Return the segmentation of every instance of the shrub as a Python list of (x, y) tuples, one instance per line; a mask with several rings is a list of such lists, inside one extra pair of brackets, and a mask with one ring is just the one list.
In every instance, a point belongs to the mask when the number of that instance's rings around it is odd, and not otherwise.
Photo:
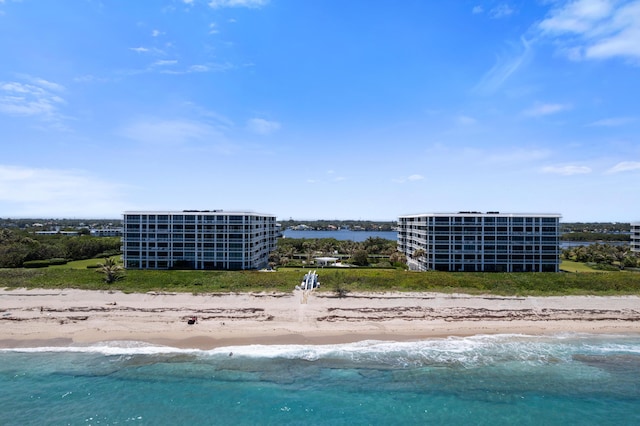
[(48, 260), (33, 260), (31, 261), (26, 261), (23, 263), (23, 267), (28, 268), (41, 268), (48, 267), (50, 264)]

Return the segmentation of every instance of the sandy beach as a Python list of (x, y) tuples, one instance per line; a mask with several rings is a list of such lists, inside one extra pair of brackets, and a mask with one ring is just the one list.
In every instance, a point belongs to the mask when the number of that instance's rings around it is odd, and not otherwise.
[[(640, 333), (640, 296), (605, 297), (583, 296), (549, 297), (510, 297), (431, 293), (382, 293), (350, 294), (344, 298), (337, 298), (332, 293), (316, 292), (305, 294), (299, 290), (288, 293), (207, 294), (169, 293), (128, 294), (117, 292), (72, 290), (33, 290), (0, 290), (0, 347), (17, 347), (83, 345), (107, 341), (139, 341), (176, 347), (208, 349), (216, 347), (255, 344), (322, 344), (351, 342), (370, 339), (401, 341), (438, 337), (504, 333), (534, 334), (583, 333)], [(187, 324), (192, 315), (198, 318), (197, 324)]]

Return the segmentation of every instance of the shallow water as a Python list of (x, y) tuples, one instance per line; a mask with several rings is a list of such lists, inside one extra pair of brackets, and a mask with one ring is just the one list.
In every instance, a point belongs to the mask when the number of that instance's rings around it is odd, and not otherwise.
[(640, 336), (565, 335), (548, 337), (497, 335), (426, 340), (417, 342), (362, 342), (351, 344), (311, 346), (250, 346), (222, 348), (209, 351), (186, 350), (127, 342), (115, 342), (87, 347), (44, 348), (0, 350), (0, 425), (84, 424), (379, 424), (547, 424), (640, 424)]

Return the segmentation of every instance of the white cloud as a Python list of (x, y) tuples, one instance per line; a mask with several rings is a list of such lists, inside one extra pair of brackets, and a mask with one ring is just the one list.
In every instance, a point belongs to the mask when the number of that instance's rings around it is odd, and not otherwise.
[(51, 91), (61, 92), (66, 89), (61, 85), (41, 78), (28, 76), (22, 76), (26, 79), (33, 84)]
[(495, 154), (491, 154), (487, 157), (489, 162), (498, 163), (506, 163), (508, 164), (535, 161), (547, 158), (551, 156), (551, 152), (547, 150), (535, 149), (515, 149), (517, 150), (509, 151), (501, 150)]
[(548, 103), (544, 104), (540, 103), (542, 104), (537, 104), (531, 108), (523, 112), (524, 115), (534, 117), (544, 116), (554, 114), (571, 109), (571, 106), (566, 104), (558, 104)]
[(472, 12), (474, 14), (479, 14), (483, 13), (484, 10), (482, 6), (478, 5), (477, 5), (473, 7)]
[(136, 47), (134, 48), (130, 48), (128, 49), (136, 52), (139, 53), (145, 53), (150, 51), (150, 49), (143, 47)]
[(611, 13), (613, 6), (611, 2), (606, 0), (576, 0), (562, 3), (562, 6), (557, 7), (550, 12), (549, 16), (538, 25), (545, 32), (558, 34), (567, 32), (576, 33), (585, 33), (593, 29), (599, 22), (608, 17)]
[(31, 84), (19, 82), (0, 82), (0, 113), (15, 116), (28, 116), (37, 117), (47, 122), (62, 130), (65, 127), (61, 124), (62, 116), (59, 110), (60, 106), (67, 102), (55, 92), (60, 92), (64, 91), (64, 87), (58, 84), (42, 79), (25, 76), (25, 79), (29, 80)]
[(49, 217), (54, 216), (113, 217), (120, 214), (124, 209), (124, 205), (121, 201), (123, 187), (100, 179), (83, 170), (76, 170), (33, 168), (20, 166), (0, 165), (0, 207), (6, 215), (17, 216), (32, 216)]
[(206, 65), (198, 64), (197, 64), (189, 67), (189, 71), (192, 72), (206, 72), (210, 70), (210, 67)]
[(406, 182), (413, 182), (422, 180), (426, 179), (422, 175), (418, 174), (412, 174), (405, 178), (395, 178), (391, 180), (394, 183), (402, 184)]
[(210, 23), (209, 26), (209, 34), (218, 34), (219, 32), (219, 30), (217, 28), (217, 24), (215, 23)]
[(127, 126), (119, 133), (128, 138), (142, 143), (154, 145), (183, 145), (192, 142), (218, 142), (221, 138), (221, 132), (214, 127), (206, 123), (196, 121), (175, 119), (171, 120), (143, 119)]
[(623, 172), (633, 171), (640, 170), (640, 162), (629, 161), (625, 161), (617, 164), (605, 172), (608, 174), (611, 174)]
[(591, 168), (585, 166), (568, 165), (564, 166), (549, 166), (542, 168), (542, 173), (554, 174), (558, 174), (567, 176), (579, 174), (587, 174), (592, 172)]
[(615, 118), (610, 118), (598, 120), (589, 124), (589, 126), (593, 126), (612, 127), (621, 126), (635, 121), (635, 119), (631, 117), (613, 117)]
[(259, 118), (249, 119), (247, 123), (247, 128), (251, 131), (258, 134), (265, 135), (272, 133), (277, 130), (281, 127), (280, 123)]
[[(169, 74), (174, 74), (179, 75), (193, 73), (216, 72), (222, 72), (233, 68), (233, 65), (228, 63), (210, 63), (208, 64), (197, 64), (191, 65), (185, 69), (178, 69), (180, 70), (172, 69), (164, 69), (159, 72)], [(152, 69), (148, 69), (150, 70), (145, 71), (152, 71)]]
[(238, 7), (259, 8), (268, 4), (270, 0), (213, 0), (208, 3), (211, 8)]
[(157, 37), (164, 34), (164, 33), (158, 30), (154, 29), (151, 34), (153, 38), (154, 37)]
[(489, 15), (494, 19), (498, 19), (506, 17), (511, 15), (514, 11), (508, 4), (504, 3), (503, 3), (490, 10)]
[(159, 61), (155, 61), (151, 66), (168, 66), (175, 65), (179, 62), (176, 60), (157, 60)]
[(590, 59), (604, 59), (616, 57), (623, 57), (640, 59), (640, 0), (625, 1), (601, 0), (576, 0), (562, 3), (559, 7), (554, 8), (544, 20), (539, 23), (538, 29), (543, 36), (553, 38), (555, 43), (559, 45), (559, 50), (573, 60)]
[(476, 119), (472, 117), (464, 115), (458, 115), (460, 116), (456, 117), (456, 121), (461, 125), (465, 126), (472, 125), (477, 123)]
[(531, 48), (529, 43), (525, 38), (521, 38), (520, 44), (510, 46), (511, 51), (498, 57), (494, 66), (483, 76), (478, 84), (474, 87), (473, 91), (480, 94), (491, 94), (497, 91), (510, 77), (530, 60), (531, 56)]

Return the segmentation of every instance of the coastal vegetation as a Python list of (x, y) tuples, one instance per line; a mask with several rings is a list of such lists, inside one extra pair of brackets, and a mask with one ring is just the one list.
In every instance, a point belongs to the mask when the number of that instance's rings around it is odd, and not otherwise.
[(615, 245), (594, 243), (596, 244), (582, 245), (567, 248), (562, 250), (561, 259), (590, 265), (593, 269), (600, 270), (615, 270), (629, 268), (635, 268), (640, 266), (640, 253), (632, 252), (629, 245)]
[(289, 267), (311, 265), (315, 257), (333, 257), (343, 262), (359, 266), (395, 267), (403, 269), (406, 265), (406, 257), (397, 251), (397, 241), (376, 237), (370, 237), (364, 241), (359, 242), (348, 240), (336, 240), (335, 238), (305, 239), (284, 238), (278, 240), (276, 249), (271, 253), (269, 261), (271, 267), (285, 266)]
[(273, 292), (290, 292), (309, 268), (320, 268), (315, 262), (316, 257), (332, 257), (338, 259), (347, 268), (330, 268), (318, 269), (322, 285), (319, 291), (342, 297), (360, 291), (423, 291), (481, 293), (506, 295), (611, 294), (640, 294), (640, 255), (631, 251), (626, 244), (589, 244), (565, 248), (561, 254), (561, 273), (487, 273), (411, 272), (406, 270), (406, 257), (398, 252), (395, 241), (379, 238), (370, 238), (361, 242), (337, 240), (332, 238), (314, 239), (279, 238), (276, 250), (269, 256), (273, 272), (245, 271), (128, 270), (125, 278), (119, 259), (120, 239), (110, 237), (39, 235), (18, 230), (0, 229), (0, 286), (11, 288), (72, 288), (134, 292), (185, 292), (202, 293), (260, 291)]
[(54, 235), (42, 235), (7, 229), (0, 229), (0, 268), (33, 267), (44, 267), (49, 265), (71, 260), (89, 259), (96, 257), (108, 257), (120, 252), (121, 240), (117, 237), (94, 237), (87, 235), (72, 236)]
[[(325, 268), (317, 270), (321, 286), (317, 291), (332, 296), (350, 297), (354, 292), (425, 291), (456, 293), (509, 295), (515, 296), (536, 295), (605, 295), (640, 294), (640, 272), (618, 270), (614, 272), (573, 272), (551, 273), (485, 273), (415, 272), (393, 269), (351, 268)], [(92, 268), (87, 268), (82, 262), (76, 268), (75, 261), (66, 265), (39, 269), (11, 268), (0, 269), (0, 283), (7, 288), (74, 288), (92, 290), (135, 292), (180, 292), (203, 293), (238, 292), (291, 292), (309, 268), (280, 268), (274, 272), (246, 271), (127, 270), (126, 279), (108, 283)], [(102, 263), (102, 259), (95, 259), (94, 264)], [(574, 265), (567, 269), (575, 270)]]

